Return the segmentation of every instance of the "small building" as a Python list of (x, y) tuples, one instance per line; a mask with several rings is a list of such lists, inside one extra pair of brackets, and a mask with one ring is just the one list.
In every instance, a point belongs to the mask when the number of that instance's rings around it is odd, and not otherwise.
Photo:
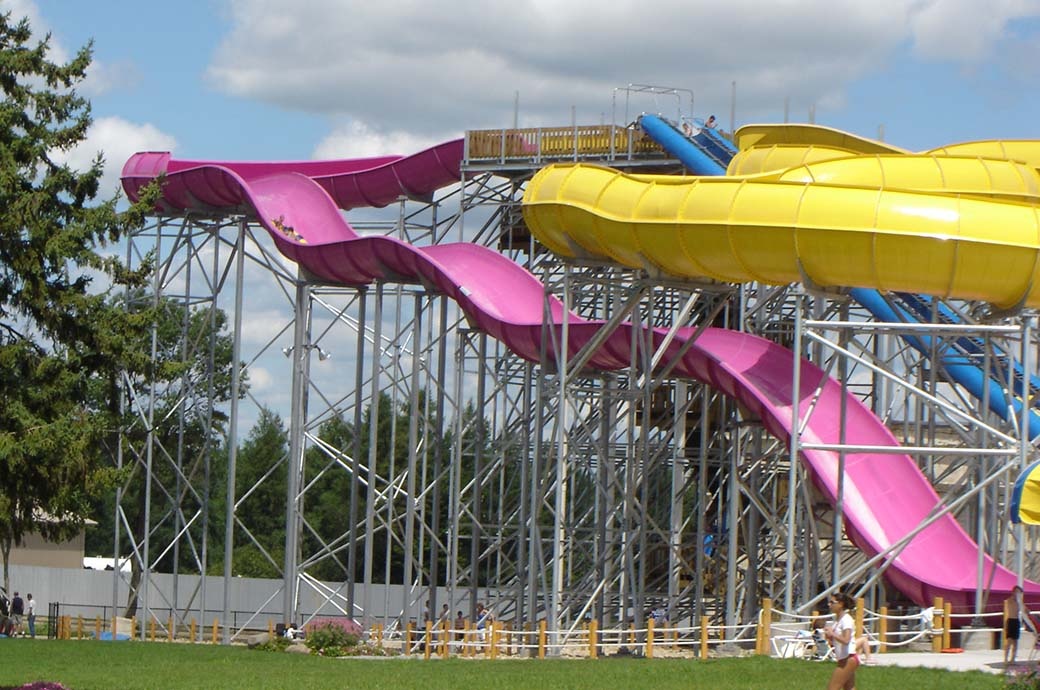
[[(25, 535), (22, 545), (12, 546), (9, 558), (9, 565), (33, 566), (80, 569), (84, 567), (85, 537), (85, 529), (80, 529), (77, 534), (69, 539), (60, 542), (47, 540), (40, 534), (33, 532)], [(43, 515), (38, 518), (42, 521), (53, 521), (54, 517)], [(98, 524), (88, 518), (83, 527)]]

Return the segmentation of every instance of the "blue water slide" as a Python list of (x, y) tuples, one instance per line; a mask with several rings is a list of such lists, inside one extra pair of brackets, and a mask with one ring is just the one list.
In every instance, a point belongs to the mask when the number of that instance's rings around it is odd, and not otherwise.
[(717, 128), (707, 127), (705, 121), (694, 117), (693, 122), (698, 133), (692, 139), (720, 160), (724, 160), (727, 166), (738, 150), (735, 144), (721, 133)]
[(639, 125), (645, 133), (681, 162), (694, 175), (723, 175), (736, 150), (731, 144), (715, 131), (704, 127), (692, 138), (685, 135), (675, 124), (664, 118), (656, 115), (644, 114), (638, 120)]
[[(934, 300), (931, 296), (906, 293), (894, 293), (896, 297), (922, 318), (928, 320), (933, 319), (933, 312), (939, 323), (952, 324), (960, 324), (964, 321), (957, 313), (940, 300)], [(1021, 396), (1026, 392), (1026, 375), (1022, 366), (1018, 361), (998, 347), (992, 347), (996, 357), (991, 357), (990, 369), (1004, 369), (997, 372), (998, 379), (1003, 382), (1011, 381), (1015, 394)], [(982, 361), (985, 353), (984, 345), (979, 339), (968, 336), (962, 336), (956, 340), (957, 345), (966, 353), (974, 357), (976, 361)], [(1040, 400), (1040, 377), (1030, 374), (1028, 378), (1028, 391), (1034, 401)]]
[[(1002, 383), (987, 375), (980, 366), (983, 352), (981, 344), (968, 337), (962, 337), (956, 341), (959, 349), (951, 349), (947, 346), (939, 347), (938, 361), (953, 381), (962, 386), (978, 399), (984, 400), (988, 386), (988, 405), (993, 412), (1007, 421), (1013, 415), (1019, 415), (1022, 407), (1021, 383), (1016, 385), (1016, 395), (1009, 399), (1006, 388)], [(921, 317), (930, 318), (931, 303), (925, 297), (900, 293), (898, 297), (905, 306), (888, 300), (875, 290), (854, 287), (849, 294), (876, 318), (886, 322), (919, 323)], [(926, 356), (932, 356), (933, 337), (928, 336), (907, 334), (902, 336), (906, 342)], [(1031, 410), (1029, 417), (1029, 437), (1033, 438), (1040, 434), (1040, 416), (1036, 410)], [(953, 310), (945, 309), (941, 317), (949, 323), (962, 323)], [(1021, 366), (1016, 361), (1010, 366), (1022, 373)], [(1031, 376), (1034, 387), (1038, 381)]]

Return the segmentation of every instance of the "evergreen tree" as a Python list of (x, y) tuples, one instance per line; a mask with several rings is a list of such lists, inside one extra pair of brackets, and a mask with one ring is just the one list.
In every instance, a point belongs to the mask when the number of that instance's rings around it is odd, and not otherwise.
[[(247, 527), (249, 533), (243, 537), (241, 531), (236, 533), (232, 569), (235, 576), (278, 578), (282, 576), (285, 550), (288, 465), (288, 439), (281, 417), (264, 407), (259, 418), (238, 453), (236, 477), (237, 514), (242, 525)], [(268, 552), (266, 556), (257, 546)]]
[(118, 213), (115, 199), (96, 204), (103, 159), (98, 155), (89, 171), (78, 173), (55, 158), (84, 140), (91, 121), (89, 103), (75, 92), (91, 60), (91, 46), (84, 47), (65, 65), (49, 59), (49, 37), (34, 39), (28, 20), (13, 21), (10, 12), (0, 17), (0, 209), (0, 384), (0, 533), (5, 587), (8, 582), (8, 558), (11, 547), (33, 530), (52, 540), (68, 537), (81, 529), (89, 498), (111, 485), (115, 477), (100, 445), (115, 423), (111, 408), (91, 405), (90, 386), (96, 380), (114, 381), (130, 353), (125, 346), (147, 323), (147, 317), (113, 308), (92, 280), (101, 275), (109, 289), (119, 291), (144, 281), (142, 273), (130, 273), (117, 261), (101, 251), (143, 221), (143, 213), (154, 201), (154, 191), (127, 212)]

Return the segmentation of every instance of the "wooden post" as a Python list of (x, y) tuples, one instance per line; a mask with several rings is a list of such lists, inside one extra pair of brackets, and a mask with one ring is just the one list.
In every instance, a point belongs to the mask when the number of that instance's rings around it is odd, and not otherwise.
[(588, 633), (589, 651), (588, 649), (589, 658), (594, 659), (598, 658), (598, 646), (597, 642), (598, 624), (597, 620), (594, 619), (590, 621), (588, 628)]
[(83, 619), (82, 615), (77, 615), (77, 639), (82, 639), (83, 635)]
[(943, 610), (944, 614), (943, 619), (942, 649), (949, 649), (951, 645), (952, 607), (951, 602), (945, 602)]
[(854, 614), (854, 631), (853, 640), (863, 634), (864, 625), (865, 601), (863, 597), (858, 597), (855, 602), (856, 608)]
[[(274, 638), (274, 624), (272, 619), (268, 619), (268, 634), (270, 638)], [(169, 627), (172, 631), (172, 617), (169, 620), (170, 625)]]
[(771, 624), (773, 613), (773, 603), (771, 598), (763, 598), (762, 613), (760, 624), (761, 633), (760, 642), (759, 655), (770, 655)]
[(432, 621), (427, 620), (425, 623), (424, 650), (424, 659), (431, 659), (432, 635)]
[(440, 650), (442, 658), (448, 658), (449, 654), (450, 629), (451, 621), (446, 619), (441, 624), (443, 638), (442, 638)]
[(407, 622), (405, 629), (404, 648), (403, 652), (406, 656), (411, 654), (413, 634), (413, 622)]
[(95, 638), (99, 640), (101, 639), (101, 635), (103, 631), (103, 627), (100, 616), (97, 616), (95, 622), (96, 633)]
[(498, 655), (499, 632), (500, 628), (500, 623), (496, 622), (492, 622), (490, 626), (490, 653), (489, 655), (491, 659), (496, 659)]
[(546, 621), (544, 620), (539, 621), (538, 646), (538, 659), (545, 659), (546, 645)]
[(933, 652), (940, 653), (942, 649), (942, 637), (941, 628), (943, 624), (941, 619), (944, 608), (942, 597), (935, 597), (933, 604), (933, 615), (932, 630), (940, 630), (939, 634), (933, 634), (932, 641), (932, 646)]
[(655, 623), (654, 619), (651, 615), (647, 622), (647, 633), (645, 649), (645, 654), (646, 658), (653, 658), (653, 652), (655, 628), (654, 629)]
[(709, 619), (705, 614), (701, 619), (700, 650), (700, 658), (704, 660), (708, 659), (709, 647), (708, 641), (709, 627)]
[(885, 653), (887, 649), (886, 641), (888, 632), (888, 619), (887, 621), (888, 612), (887, 605), (880, 608), (880, 617), (878, 630), (879, 642), (878, 649), (878, 653)]
[(131, 618), (130, 639), (136, 639), (137, 635), (137, 620), (136, 615)]
[[(167, 633), (168, 641), (171, 642), (173, 641), (175, 636), (174, 625), (174, 620), (171, 614), (167, 620)], [(269, 620), (269, 634), (272, 638), (274, 635), (273, 628), (273, 624)]]
[(189, 642), (194, 644), (196, 640), (196, 621), (193, 617), (190, 622), (189, 633)]
[(156, 621), (154, 617), (149, 620), (149, 638), (151, 642), (155, 642), (156, 636)]
[(636, 641), (636, 632), (635, 623), (630, 624), (629, 637), (629, 645), (635, 645)]
[(212, 631), (212, 644), (216, 645), (219, 644), (218, 632), (219, 628), (219, 622), (217, 618), (214, 618), (213, 626)]

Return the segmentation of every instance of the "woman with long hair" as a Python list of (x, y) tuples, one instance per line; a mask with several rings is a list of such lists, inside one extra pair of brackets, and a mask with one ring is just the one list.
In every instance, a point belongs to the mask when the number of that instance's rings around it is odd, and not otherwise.
[(829, 600), (829, 608), (835, 619), (834, 624), (825, 628), (824, 634), (834, 649), (837, 665), (828, 684), (828, 690), (855, 690), (855, 673), (860, 664), (858, 657), (852, 649), (854, 630), (854, 624), (850, 611), (855, 609), (855, 601), (847, 594), (838, 592), (832, 595)]

